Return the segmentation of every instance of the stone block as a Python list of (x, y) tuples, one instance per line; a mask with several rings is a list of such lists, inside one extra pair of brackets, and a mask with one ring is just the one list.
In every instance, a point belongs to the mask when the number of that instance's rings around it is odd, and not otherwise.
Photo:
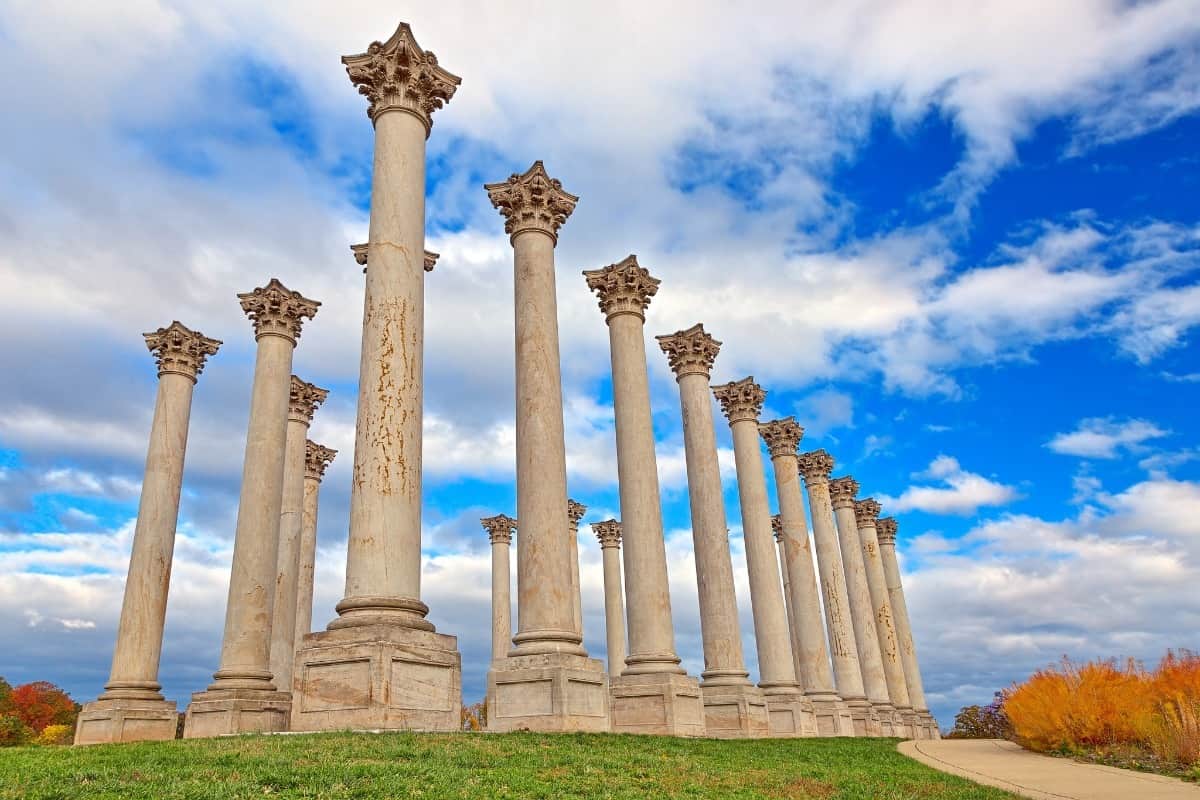
[(868, 701), (852, 701), (847, 703), (853, 724), (853, 735), (857, 737), (879, 737), (882, 733), (882, 728), (877, 710)]
[(599, 660), (573, 654), (552, 653), (501, 658), (494, 661), (488, 675), (488, 731), (526, 730), (544, 732), (607, 732), (610, 728), (609, 687), (607, 677)]
[(702, 696), (698, 679), (685, 675), (669, 673), (647, 673), (610, 678), (612, 732), (650, 734), (695, 737), (705, 735), (705, 719)]
[(818, 736), (825, 737), (851, 737), (855, 735), (854, 730), (853, 718), (847, 705), (840, 698), (824, 696), (812, 699), (817, 726)]
[(101, 699), (85, 704), (78, 718), (74, 741), (74, 745), (82, 745), (144, 741), (161, 741), (176, 739), (178, 720), (176, 703), (163, 700), (121, 699)]
[(185, 715), (184, 738), (204, 738), (236, 734), (287, 731), (291, 705), (290, 693), (255, 689), (210, 689), (194, 694)]
[(759, 688), (748, 684), (701, 684), (701, 688), (704, 706), (706, 735), (715, 738), (756, 738), (769, 736), (769, 725), (766, 699)]
[(817, 722), (812, 702), (802, 694), (766, 694), (770, 737), (813, 737), (818, 735)]

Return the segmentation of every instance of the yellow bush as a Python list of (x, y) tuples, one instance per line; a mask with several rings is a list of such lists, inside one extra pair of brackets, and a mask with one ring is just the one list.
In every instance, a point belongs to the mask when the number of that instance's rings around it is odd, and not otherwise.
[(53, 724), (45, 727), (35, 739), (35, 743), (39, 745), (68, 745), (72, 743), (73, 737), (73, 726), (62, 724)]

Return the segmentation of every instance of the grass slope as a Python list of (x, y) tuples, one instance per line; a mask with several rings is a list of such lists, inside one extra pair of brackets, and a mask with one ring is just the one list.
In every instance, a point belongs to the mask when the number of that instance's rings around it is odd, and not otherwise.
[(898, 800), (905, 798), (960, 800), (996, 800), (1014, 796), (929, 769), (897, 753), (894, 740), (836, 739), (721, 741), (611, 735), (334, 734), (287, 736), (256, 736), (81, 748), (25, 748), (0, 750), (0, 796), (3, 800), (75, 798), (137, 800), (165, 800), (177, 798), (364, 798), (611, 798), (615, 800), (651, 798), (738, 799)]

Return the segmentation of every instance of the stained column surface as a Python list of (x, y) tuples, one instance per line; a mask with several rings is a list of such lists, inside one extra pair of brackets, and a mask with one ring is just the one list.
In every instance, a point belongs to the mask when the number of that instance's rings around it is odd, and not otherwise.
[(303, 636), (311, 632), (314, 589), (318, 514), (320, 486), (327, 466), (335, 458), (337, 451), (318, 444), (310, 440), (305, 441), (305, 457), (302, 522), (299, 556), (294, 644), (298, 646)]
[(568, 500), (568, 516), (569, 524), (567, 532), (571, 572), (571, 590), (575, 631), (582, 637), (583, 633), (581, 588), (580, 583), (580, 570), (578, 540), (578, 526), (587, 510), (586, 506), (573, 500)]
[(889, 697), (896, 710), (911, 711), (912, 707), (899, 652), (900, 648), (891, 601), (888, 592), (885, 573), (879, 550), (876, 522), (882, 507), (872, 497), (855, 502), (854, 510), (876, 627), (880, 652)]
[(509, 550), (513, 533), (517, 525), (517, 521), (504, 514), (481, 519), (481, 523), (488, 535), (491, 546), (492, 562), (492, 660), (505, 657), (511, 645), (511, 598), (510, 593), (511, 579)]
[(877, 530), (881, 560), (884, 570), (889, 596), (893, 609), (902, 665), (911, 704), (918, 713), (929, 713), (913, 639), (911, 624), (907, 608), (902, 580), (897, 558), (895, 545), (898, 526), (894, 518), (878, 519)]
[(608, 666), (610, 675), (619, 673), (624, 668), (626, 657), (625, 609), (622, 588), (620, 547), (622, 536), (622, 526), (616, 519), (591, 525), (599, 541), (602, 551), (604, 584)]

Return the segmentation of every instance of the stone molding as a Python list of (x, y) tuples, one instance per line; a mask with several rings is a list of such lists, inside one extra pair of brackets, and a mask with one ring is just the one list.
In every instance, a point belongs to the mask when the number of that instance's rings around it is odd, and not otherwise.
[(592, 524), (591, 527), (597, 538), (602, 548), (619, 548), (621, 543), (622, 535), (622, 530), (621, 523), (613, 518), (612, 519)]
[(771, 459), (789, 456), (797, 456), (799, 444), (804, 435), (804, 428), (797, 423), (794, 417), (788, 417), (759, 424), (759, 432), (767, 446)]
[(835, 510), (841, 508), (852, 508), (859, 489), (859, 483), (851, 476), (844, 476), (830, 480), (829, 486), (832, 505)]
[(567, 511), (569, 523), (573, 533), (577, 533), (580, 521), (587, 512), (587, 506), (569, 498), (567, 505)]
[(877, 520), (882, 509), (881, 505), (873, 498), (867, 498), (855, 502), (854, 507), (856, 521), (859, 528), (872, 527), (877, 524)]
[(541, 160), (537, 160), (524, 174), (514, 173), (505, 181), (485, 185), (490, 201), (505, 219), (505, 232), (510, 235), (510, 240), (525, 231), (538, 231), (546, 234), (556, 243), (559, 229), (573, 212), (579, 198), (565, 191), (560, 180), (549, 177)]
[(631, 314), (644, 321), (645, 313), (661, 282), (638, 264), (636, 255), (631, 254), (622, 261), (599, 269), (582, 271), (589, 289), (597, 294), (601, 311), (606, 315), (606, 321), (622, 314)]
[(778, 543), (782, 541), (784, 533), (782, 517), (781, 514), (776, 514), (771, 517), (772, 528), (775, 540)]
[(481, 519), (481, 524), (487, 533), (492, 544), (510, 544), (514, 532), (517, 526), (517, 520), (502, 514)]
[(152, 332), (143, 334), (147, 347), (154, 357), (157, 365), (159, 378), (168, 373), (183, 375), (195, 383), (198, 376), (203, 370), (208, 357), (216, 354), (222, 342), (205, 336), (199, 332), (191, 330), (176, 320), (169, 325)]
[(897, 520), (891, 516), (886, 518), (881, 518), (876, 521), (876, 529), (879, 542), (881, 546), (895, 546), (898, 526)]
[(720, 385), (712, 388), (713, 393), (720, 404), (724, 413), (731, 425), (738, 422), (747, 421), (757, 422), (767, 395), (766, 391), (750, 376), (742, 380)]
[[(354, 256), (356, 263), (363, 267), (363, 273), (366, 274), (366, 267), (368, 263), (368, 255), (369, 243), (352, 244), (350, 247)], [(423, 267), (425, 272), (432, 272), (441, 254), (427, 250), (423, 250)]]
[(395, 110), (407, 112), (421, 120), (428, 138), (432, 125), (432, 114), (452, 98), (461, 82), (460, 78), (440, 66), (434, 53), (423, 49), (418, 45), (408, 24), (403, 22), (386, 42), (373, 41), (364, 53), (341, 57), (349, 79), (369, 101), (367, 114), (374, 124), (384, 112)]
[(667, 355), (669, 365), (678, 379), (690, 374), (701, 374), (708, 378), (722, 343), (704, 331), (703, 322), (689, 328), (670, 334), (655, 337), (663, 352)]
[(254, 326), (256, 339), (269, 335), (281, 336), (295, 344), (299, 337), (304, 319), (314, 317), (322, 303), (305, 298), (298, 292), (288, 289), (276, 278), (272, 278), (266, 286), (256, 288), (251, 292), (238, 294), (240, 305)]
[(800, 454), (798, 458), (798, 469), (806, 485), (814, 485), (829, 482), (829, 478), (835, 463), (833, 458), (826, 450), (819, 449)]
[(306, 382), (292, 374), (289, 392), (289, 420), (309, 425), (317, 408), (323, 403), (329, 394), (328, 390), (318, 387), (314, 384)]
[(306, 439), (305, 448), (305, 478), (312, 479), (320, 482), (323, 478), (326, 469), (336, 456), (338, 451), (321, 445)]

